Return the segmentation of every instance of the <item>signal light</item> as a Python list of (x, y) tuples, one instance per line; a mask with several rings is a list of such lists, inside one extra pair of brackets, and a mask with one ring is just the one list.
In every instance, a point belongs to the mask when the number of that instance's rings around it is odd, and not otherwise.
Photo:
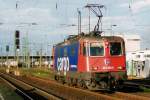
[(16, 30), (15, 34), (15, 38), (19, 38), (20, 37), (20, 33), (19, 30)]
[(16, 49), (19, 49), (21, 47), (18, 45), (16, 45)]
[(16, 39), (15, 42), (16, 45), (19, 45), (20, 43), (19, 39)]
[(16, 49), (19, 49), (20, 47), (20, 32), (21, 31), (17, 30), (15, 32), (15, 43)]

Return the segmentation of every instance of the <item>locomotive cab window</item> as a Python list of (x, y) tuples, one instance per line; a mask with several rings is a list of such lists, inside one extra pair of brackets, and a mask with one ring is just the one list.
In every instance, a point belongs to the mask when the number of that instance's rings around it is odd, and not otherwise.
[(102, 43), (90, 43), (90, 56), (104, 56), (104, 47)]
[(122, 54), (122, 50), (121, 43), (119, 42), (111, 42), (110, 45), (110, 54), (113, 56), (117, 55), (121, 55)]
[(83, 54), (85, 57), (86, 53), (86, 47), (84, 43), (83, 48)]

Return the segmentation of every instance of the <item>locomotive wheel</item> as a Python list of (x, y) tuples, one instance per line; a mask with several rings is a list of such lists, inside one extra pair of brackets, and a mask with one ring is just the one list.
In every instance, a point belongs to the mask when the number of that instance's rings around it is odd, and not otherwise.
[(96, 88), (96, 84), (94, 82), (86, 81), (86, 87), (90, 90), (94, 90)]
[(74, 78), (73, 81), (73, 86), (77, 86), (77, 84), (78, 80)]
[(101, 81), (100, 83), (99, 81), (100, 87), (100, 88), (105, 89), (106, 89), (108, 85), (105, 81)]
[(84, 86), (84, 81), (82, 80), (78, 80), (77, 85), (78, 87), (83, 88)]
[(61, 79), (60, 82), (61, 84), (65, 84), (65, 83), (64, 79)]
[(116, 85), (112, 84), (109, 85), (109, 90), (111, 91), (115, 91), (116, 89)]
[(95, 82), (92, 82), (91, 85), (94, 89), (96, 86)]
[(111, 77), (108, 81), (108, 88), (110, 91), (114, 91), (116, 87), (116, 81), (112, 78)]
[(64, 77), (60, 76), (57, 76), (57, 81), (62, 84), (66, 83), (65, 82), (65, 81)]
[(54, 80), (57, 80), (57, 76), (55, 74), (54, 76)]
[(55, 75), (54, 78), (57, 82), (59, 80), (59, 76)]
[(124, 84), (123, 80), (118, 80), (117, 83), (117, 89), (121, 90), (123, 87), (123, 82)]
[(84, 80), (81, 81), (82, 87), (82, 88), (87, 89), (87, 88), (86, 84)]

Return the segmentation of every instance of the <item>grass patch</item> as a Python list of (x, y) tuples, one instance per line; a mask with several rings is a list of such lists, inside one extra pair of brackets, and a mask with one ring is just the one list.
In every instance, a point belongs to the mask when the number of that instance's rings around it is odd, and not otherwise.
[(14, 90), (10, 89), (9, 87), (2, 83), (0, 83), (0, 95), (4, 97), (5, 100), (23, 100), (23, 98), (22, 98), (18, 95), (16, 94)]
[(35, 76), (43, 78), (48, 78), (53, 79), (53, 75), (51, 70), (50, 69), (46, 69), (42, 68), (44, 69), (40, 68), (32, 68), (28, 69), (26, 68), (22, 68), (24, 69), (20, 69), (21, 75), (24, 75), (29, 76), (27, 75)]
[(0, 67), (0, 72), (2, 72), (6, 71), (6, 68), (2, 67)]
[(142, 91), (145, 92), (150, 92), (150, 88), (145, 88), (147, 87), (140, 86), (140, 89), (144, 90)]

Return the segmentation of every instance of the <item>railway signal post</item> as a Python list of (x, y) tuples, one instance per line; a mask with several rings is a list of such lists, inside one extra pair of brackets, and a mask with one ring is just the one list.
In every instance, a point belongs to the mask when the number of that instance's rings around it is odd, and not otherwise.
[(15, 32), (15, 52), (16, 64), (17, 70), (15, 70), (15, 75), (18, 75), (16, 76), (20, 75), (20, 73), (18, 69), (19, 60), (19, 56), (20, 44), (20, 32), (21, 31), (17, 30)]

